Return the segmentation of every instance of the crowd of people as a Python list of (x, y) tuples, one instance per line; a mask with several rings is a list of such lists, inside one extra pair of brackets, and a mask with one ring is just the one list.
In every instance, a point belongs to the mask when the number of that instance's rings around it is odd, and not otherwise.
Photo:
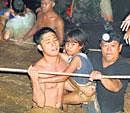
[[(14, 39), (17, 45), (21, 45), (27, 41), (36, 43), (38, 50), (42, 52), (43, 55), (41, 59), (34, 64), (30, 65), (28, 70), (28, 74), (30, 78), (32, 86), (32, 96), (33, 106), (31, 110), (27, 111), (27, 113), (65, 113), (69, 112), (73, 113), (77, 113), (76, 109), (78, 108), (82, 110), (82, 113), (124, 113), (124, 97), (128, 84), (128, 80), (120, 78), (124, 75), (130, 76), (130, 66), (120, 54), (122, 50), (124, 42), (122, 44), (123, 37), (116, 31), (115, 26), (111, 26), (114, 20), (112, 12), (111, 0), (90, 0), (94, 6), (88, 6), (90, 9), (95, 7), (99, 10), (93, 10), (93, 16), (86, 15), (81, 18), (81, 14), (86, 12), (78, 12), (77, 8), (81, 6), (81, 2), (76, 2), (72, 9), (74, 14), (69, 23), (65, 23), (63, 18), (56, 12), (54, 8), (56, 4), (55, 0), (41, 0), (41, 7), (34, 6), (35, 10), (29, 9), (27, 7), (28, 4), (23, 0), (11, 0), (9, 4), (12, 5), (7, 9), (2, 11), (0, 18), (0, 39), (7, 40)], [(122, 31), (126, 31), (124, 37), (126, 44), (130, 45), (130, 15), (128, 15), (120, 25), (120, 29), (122, 29)], [(102, 51), (90, 52), (86, 53), (87, 48), (100, 48)], [(86, 17), (88, 20), (88, 25), (84, 24)], [(73, 105), (74, 109), (69, 109), (69, 105)], [(87, 1), (83, 0), (84, 4), (87, 4)], [(88, 32), (85, 31), (89, 28)], [(81, 21), (79, 24), (79, 19)], [(62, 51), (59, 49), (62, 48)]]

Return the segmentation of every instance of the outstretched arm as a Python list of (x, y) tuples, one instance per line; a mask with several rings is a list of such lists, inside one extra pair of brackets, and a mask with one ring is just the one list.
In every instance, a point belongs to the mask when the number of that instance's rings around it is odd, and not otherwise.
[(122, 23), (120, 29), (121, 27), (122, 31), (128, 31), (128, 29), (130, 26), (130, 14), (129, 14)]
[[(80, 67), (79, 66), (80, 59), (77, 55), (67, 67), (64, 71), (64, 72), (68, 73), (72, 73), (78, 68), (76, 67)], [(70, 77), (66, 75), (68, 74), (65, 75), (67, 76), (55, 76), (48, 78), (44, 79), (46, 78), (42, 79), (40, 79), (40, 83), (44, 83), (51, 82), (49, 83), (56, 82), (62, 82), (68, 79)]]
[(58, 19), (60, 20), (57, 20), (56, 25), (56, 32), (59, 39), (61, 46), (63, 44), (64, 36), (64, 23), (62, 19), (62, 18), (59, 17)]
[(122, 31), (126, 31), (125, 36), (124, 34), (124, 39), (126, 42), (126, 43), (130, 45), (130, 14), (129, 14), (122, 23), (120, 29), (121, 27)]
[(106, 89), (111, 91), (114, 92), (118, 92), (122, 87), (122, 82), (118, 79), (108, 79), (102, 78), (102, 76), (101, 72), (97, 71), (92, 71), (92, 74), (91, 72), (90, 77), (94, 80), (100, 80), (103, 85)]

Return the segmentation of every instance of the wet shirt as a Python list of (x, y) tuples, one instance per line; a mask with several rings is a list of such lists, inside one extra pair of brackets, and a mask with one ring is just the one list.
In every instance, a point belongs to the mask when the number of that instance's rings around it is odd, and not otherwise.
[(11, 31), (12, 35), (11, 38), (17, 39), (17, 38), (21, 37), (29, 31), (34, 24), (35, 20), (36, 19), (34, 14), (30, 12), (29, 11), (26, 15), (25, 13), (25, 16), (20, 16), (18, 15), (13, 18), (9, 20), (8, 21), (5, 28), (5, 32), (7, 30)]
[[(128, 84), (128, 80), (122, 79), (121, 80), (121, 81), (123, 85), (122, 89), (118, 92), (115, 93), (108, 90), (104, 87), (100, 81), (97, 81), (97, 89), (96, 87), (97, 92), (97, 96), (98, 100), (101, 110), (102, 113), (114, 113), (119, 111), (123, 111), (124, 105), (124, 94)], [(113, 64), (107, 67), (108, 68), (103, 68), (102, 62), (102, 58), (101, 53), (96, 53), (89, 55), (90, 57), (90, 61), (92, 62), (94, 69), (95, 70), (99, 71), (103, 74), (108, 76), (115, 75), (115, 76), (118, 75), (130, 75), (130, 64), (129, 64), (120, 56), (118, 60)]]

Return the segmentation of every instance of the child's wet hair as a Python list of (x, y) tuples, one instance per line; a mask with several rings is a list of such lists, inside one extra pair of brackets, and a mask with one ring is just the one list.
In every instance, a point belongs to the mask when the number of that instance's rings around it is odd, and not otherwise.
[(24, 0), (12, 0), (12, 9), (13, 9), (15, 13), (20, 13), (24, 12), (25, 8), (24, 4), (25, 6)]
[(80, 46), (84, 45), (87, 41), (86, 34), (82, 29), (76, 28), (78, 29), (74, 29), (68, 32), (67, 35), (67, 39), (70, 38), (71, 38), (76, 41), (80, 44)]
[(44, 38), (41, 36), (47, 33), (51, 32), (55, 34), (57, 36), (55, 31), (49, 27), (44, 27), (42, 28), (35, 33), (33, 37), (34, 42), (38, 45), (39, 44), (40, 44), (42, 39)]

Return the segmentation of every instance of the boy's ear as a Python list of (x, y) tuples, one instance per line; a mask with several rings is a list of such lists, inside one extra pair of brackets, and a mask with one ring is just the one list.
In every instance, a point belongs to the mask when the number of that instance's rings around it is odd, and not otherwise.
[(84, 44), (80, 46), (80, 48), (81, 50), (84, 46)]
[(123, 45), (121, 44), (120, 43), (119, 52), (121, 52), (122, 48)]
[(37, 47), (39, 51), (43, 51), (42, 47), (40, 46), (42, 45), (37, 45)]

